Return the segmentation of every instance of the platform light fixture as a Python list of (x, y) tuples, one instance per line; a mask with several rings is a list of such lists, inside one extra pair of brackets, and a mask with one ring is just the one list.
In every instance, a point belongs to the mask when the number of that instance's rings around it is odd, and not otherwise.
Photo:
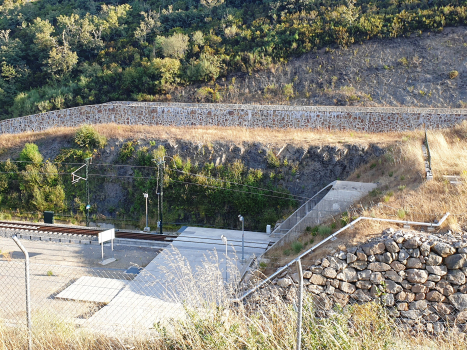
[(144, 229), (145, 232), (149, 232), (150, 230), (150, 228), (148, 224), (148, 193), (143, 193), (144, 199), (145, 197), (146, 207), (146, 225)]

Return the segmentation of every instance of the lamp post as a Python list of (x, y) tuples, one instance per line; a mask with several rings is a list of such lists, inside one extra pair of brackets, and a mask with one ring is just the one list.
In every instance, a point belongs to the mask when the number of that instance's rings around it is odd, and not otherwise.
[(228, 281), (227, 268), (227, 247), (228, 247), (227, 245), (228, 241), (226, 237), (223, 235), (221, 235), (221, 238), (226, 247), (226, 254), (225, 252), (226, 260), (226, 267), (225, 276), (226, 282)]
[(163, 190), (164, 172), (165, 164), (164, 157), (159, 158), (161, 159), (153, 159), (153, 161), (157, 163), (158, 171), (158, 183), (160, 180), (160, 186), (155, 190), (159, 191), (157, 192), (158, 196), (159, 219), (159, 223), (160, 233), (162, 236), (163, 232)]
[(242, 215), (238, 215), (239, 220), (242, 222), (242, 256), (241, 263), (245, 263), (244, 250), (244, 217)]
[(143, 193), (146, 203), (146, 225), (144, 229), (145, 232), (149, 232), (150, 230), (150, 228), (148, 224), (148, 193)]

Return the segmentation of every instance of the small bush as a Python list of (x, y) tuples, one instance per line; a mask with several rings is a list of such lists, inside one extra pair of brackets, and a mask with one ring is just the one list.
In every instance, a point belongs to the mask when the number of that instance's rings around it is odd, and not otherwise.
[(157, 160), (157, 161), (161, 160), (165, 157), (166, 153), (166, 150), (164, 146), (162, 145), (160, 145), (157, 149), (152, 152), (152, 158)]
[(402, 57), (402, 58), (398, 60), (399, 63), (404, 66), (408, 66), (409, 65), (408, 61), (406, 57)]
[(401, 191), (403, 191), (406, 187), (406, 185), (400, 185), (399, 187), (398, 185), (398, 190)]
[(319, 226), (318, 231), (319, 234), (323, 236), (325, 236), (329, 235), (332, 231), (332, 229), (328, 226)]
[(455, 79), (458, 75), (459, 74), (458, 71), (454, 70), (449, 73), (449, 78), (451, 79)]
[(267, 266), (267, 264), (263, 261), (261, 261), (259, 265), (260, 269), (265, 269)]
[(374, 169), (377, 165), (376, 161), (374, 164), (373, 162), (370, 166), (370, 169)]
[(285, 256), (289, 256), (291, 253), (290, 249), (287, 249), (283, 251), (283, 253)]
[(281, 164), (280, 160), (278, 158), (271, 149), (269, 150), (268, 151), (266, 157), (267, 158), (267, 162), (270, 167), (279, 167)]
[(36, 144), (32, 143), (26, 143), (23, 149), (20, 153), (19, 158), (20, 161), (29, 162), (31, 162), (35, 164), (39, 164), (43, 162), (43, 157), (39, 151), (38, 147)]
[(333, 230), (337, 228), (337, 226), (336, 222), (333, 222), (331, 225), (331, 229), (333, 229)]
[(101, 135), (90, 125), (84, 125), (79, 128), (75, 134), (74, 141), (78, 146), (89, 149), (94, 148), (98, 148), (96, 149), (102, 148), (106, 145), (107, 141), (105, 137)]
[(406, 216), (406, 211), (404, 209), (400, 209), (397, 211), (397, 215), (400, 219), (404, 219)]
[(152, 156), (149, 152), (148, 154), (148, 148), (146, 147), (144, 147), (137, 151), (137, 157), (136, 155), (137, 160), (137, 164), (141, 166), (151, 166), (153, 157)]
[(293, 97), (294, 96), (293, 83), (289, 83), (291, 84), (286, 84), (283, 88), (283, 93), (287, 100)]
[(123, 162), (125, 162), (130, 158), (131, 158), (135, 150), (134, 144), (136, 144), (136, 141), (127, 141), (122, 147), (119, 154), (119, 160)]
[(311, 231), (312, 236), (316, 236), (318, 234), (319, 226), (316, 226), (312, 228)]
[(292, 244), (292, 248), (294, 252), (294, 253), (298, 254), (303, 248), (304, 247), (302, 243), (297, 241)]

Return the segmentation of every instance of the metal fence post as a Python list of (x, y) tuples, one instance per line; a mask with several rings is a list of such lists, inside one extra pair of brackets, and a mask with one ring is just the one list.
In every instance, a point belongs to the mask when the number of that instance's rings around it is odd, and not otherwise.
[(12, 238), (17, 245), (25, 255), (25, 276), (26, 298), (26, 313), (27, 317), (28, 339), (28, 349), (31, 350), (32, 348), (32, 333), (31, 314), (30, 299), (31, 301), (30, 294), (30, 289), (29, 266), (29, 254), (25, 248), (18, 239), (16, 235), (13, 235)]
[(297, 262), (297, 266), (299, 277), (299, 283), (298, 304), (298, 309), (297, 330), (297, 339), (296, 350), (300, 350), (301, 348), (301, 335), (302, 319), (303, 297), (303, 273), (300, 259), (298, 259)]

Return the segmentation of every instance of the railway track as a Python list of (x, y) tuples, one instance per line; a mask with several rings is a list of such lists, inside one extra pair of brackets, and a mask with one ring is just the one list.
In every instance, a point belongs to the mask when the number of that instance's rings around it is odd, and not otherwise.
[[(54, 235), (68, 237), (76, 239), (84, 239), (97, 240), (99, 232), (104, 231), (99, 229), (74, 227), (55, 225), (49, 225), (29, 223), (23, 223), (4, 221), (0, 221), (0, 230), (18, 230), (23, 233), (32, 233), (34, 236), (43, 234), (46, 235)], [(116, 230), (115, 235), (117, 239), (127, 239), (151, 241), (157, 241), (172, 242), (176, 236), (172, 236), (156, 234), (133, 232), (120, 230)]]
[[(104, 229), (65, 226), (53, 224), (27, 223), (4, 221), (0, 221), (0, 237), (10, 237), (13, 232), (21, 239), (55, 242), (60, 243), (91, 244), (98, 244), (98, 234)], [(115, 244), (157, 248), (163, 248), (173, 241), (189, 243), (190, 247), (205, 246), (217, 246), (222, 243), (220, 237), (212, 237), (193, 235), (180, 236), (155, 234), (140, 232), (135, 232), (120, 230), (115, 230)], [(255, 240), (247, 239), (244, 244), (245, 248), (253, 248), (264, 243), (255, 242)], [(229, 239), (229, 244), (241, 249), (241, 238)], [(270, 242), (270, 245), (274, 242)]]

